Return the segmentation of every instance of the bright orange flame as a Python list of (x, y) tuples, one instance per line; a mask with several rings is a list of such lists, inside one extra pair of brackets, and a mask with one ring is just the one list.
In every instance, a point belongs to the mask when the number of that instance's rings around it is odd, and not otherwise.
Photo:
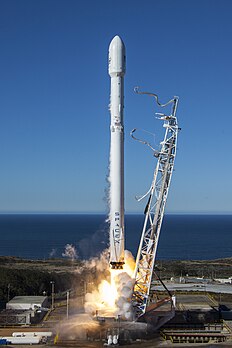
[(104, 280), (99, 284), (97, 292), (96, 290), (90, 294), (87, 293), (85, 306), (86, 310), (91, 309), (89, 311), (93, 312), (93, 310), (97, 311), (100, 314), (104, 315), (105, 313), (109, 313), (113, 315), (117, 315), (118, 308), (117, 307), (116, 302), (120, 296), (120, 292), (119, 291), (117, 282), (117, 278), (120, 273), (127, 273), (132, 279), (134, 270), (134, 261), (132, 256), (125, 258), (125, 264), (123, 270), (115, 270), (109, 269), (110, 273), (110, 281)]
[(115, 308), (115, 302), (117, 298), (117, 290), (115, 286), (115, 284), (113, 284), (105, 280), (103, 280), (100, 284), (98, 290), (102, 301), (102, 305), (103, 303), (105, 308), (106, 307), (113, 309)]

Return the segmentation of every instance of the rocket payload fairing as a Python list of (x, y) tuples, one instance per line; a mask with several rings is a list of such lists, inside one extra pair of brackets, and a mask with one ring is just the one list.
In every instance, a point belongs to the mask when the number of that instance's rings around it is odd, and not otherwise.
[(115, 36), (111, 42), (109, 48), (109, 64), (108, 69), (111, 80), (110, 108), (111, 120), (110, 130), (111, 134), (110, 157), (110, 263), (112, 269), (122, 269), (124, 262), (124, 124), (123, 120), (124, 98), (124, 85), (125, 63), (125, 46), (119, 36)]

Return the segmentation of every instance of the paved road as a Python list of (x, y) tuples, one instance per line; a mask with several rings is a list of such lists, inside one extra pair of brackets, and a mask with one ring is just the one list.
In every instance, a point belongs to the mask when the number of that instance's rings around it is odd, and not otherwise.
[[(164, 282), (164, 283), (170, 291), (190, 291), (209, 292), (230, 294), (232, 294), (232, 284), (209, 284), (189, 283), (185, 284), (168, 282)], [(152, 290), (162, 291), (164, 290), (163, 286), (159, 285), (155, 285), (157, 286), (152, 287)]]

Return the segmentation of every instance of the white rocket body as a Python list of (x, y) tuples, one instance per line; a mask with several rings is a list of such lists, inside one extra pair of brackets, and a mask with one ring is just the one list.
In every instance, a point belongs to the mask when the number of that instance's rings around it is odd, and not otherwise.
[(124, 98), (124, 85), (125, 63), (125, 47), (119, 36), (115, 36), (111, 42), (109, 48), (109, 74), (111, 78), (110, 110), (111, 118), (110, 133), (111, 131), (110, 162), (110, 263), (112, 269), (122, 269), (124, 262), (124, 182), (124, 124), (123, 120)]

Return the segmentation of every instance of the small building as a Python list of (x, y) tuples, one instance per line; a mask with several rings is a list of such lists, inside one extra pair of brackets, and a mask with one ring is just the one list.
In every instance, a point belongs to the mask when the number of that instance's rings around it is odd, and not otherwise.
[(26, 325), (35, 324), (41, 321), (48, 309), (48, 298), (45, 296), (17, 296), (12, 299), (6, 304), (6, 309), (0, 312), (0, 325)]
[(232, 284), (232, 277), (228, 277), (230, 278), (221, 278), (215, 279), (213, 280), (222, 284)]
[(6, 309), (17, 310), (33, 310), (33, 311), (40, 308), (46, 308), (48, 305), (48, 297), (44, 296), (15, 296), (14, 298), (9, 301), (6, 305)]

